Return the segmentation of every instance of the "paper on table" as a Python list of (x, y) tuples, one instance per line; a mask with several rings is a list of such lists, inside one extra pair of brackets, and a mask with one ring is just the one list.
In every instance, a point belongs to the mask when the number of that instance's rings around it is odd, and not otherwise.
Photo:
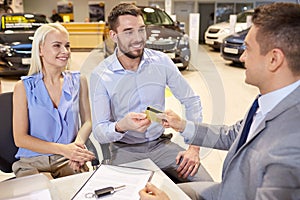
[[(72, 199), (75, 200), (91, 199), (92, 198), (88, 198), (93, 194), (95, 190), (107, 187), (117, 187), (122, 185), (126, 185), (125, 189), (119, 190), (114, 193), (113, 194), (101, 197), (101, 199), (110, 200), (114, 199), (117, 200), (140, 200), (138, 193), (146, 184), (151, 178), (153, 174), (153, 171), (135, 168), (117, 166), (107, 165), (101, 165), (91, 176), (88, 180)], [(96, 199), (95, 197), (92, 199)]]
[(44, 189), (42, 190), (36, 191), (26, 194), (22, 195), (18, 197), (14, 197), (6, 199), (7, 200), (25, 200), (23, 199), (30, 200), (50, 200), (52, 199), (51, 196), (49, 189)]

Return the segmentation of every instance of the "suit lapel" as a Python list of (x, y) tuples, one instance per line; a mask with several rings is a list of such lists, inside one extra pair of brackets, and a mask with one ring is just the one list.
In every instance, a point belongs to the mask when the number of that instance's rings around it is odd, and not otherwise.
[(300, 86), (299, 86), (290, 94), (285, 98), (272, 110), (268, 113), (267, 112), (266, 116), (254, 132), (252, 137), (249, 141), (244, 144), (244, 147), (255, 139), (257, 135), (258, 135), (263, 131), (266, 126), (267, 121), (271, 121), (278, 116), (292, 107), (299, 103), (300, 97)]
[[(296, 105), (300, 103), (300, 86), (299, 86), (290, 94), (285, 98), (272, 110), (268, 113), (267, 112), (266, 116), (254, 132), (252, 138), (248, 141), (236, 152), (235, 153), (238, 143), (238, 142), (241, 136), (241, 134), (239, 134), (235, 140), (235, 141), (231, 147), (224, 162), (223, 175), (223, 177), (226, 172), (226, 170), (232, 161), (233, 160), (238, 157), (242, 153), (243, 149), (253, 142), (255, 142), (255, 140), (259, 134), (263, 134), (263, 131), (266, 127), (266, 123), (272, 120), (273, 120), (282, 113), (286, 111)], [(241, 133), (241, 132), (244, 127), (241, 127), (240, 132)]]

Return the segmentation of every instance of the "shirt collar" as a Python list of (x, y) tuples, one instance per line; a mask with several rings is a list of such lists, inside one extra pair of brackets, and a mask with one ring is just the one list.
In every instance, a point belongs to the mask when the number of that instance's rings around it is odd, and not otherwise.
[(261, 96), (258, 100), (259, 105), (259, 109), (262, 113), (264, 115), (271, 111), (272, 109), (286, 97), (296, 89), (300, 84), (300, 80), (297, 81), (285, 87), (274, 91)]
[[(111, 63), (111, 70), (114, 71), (126, 71), (121, 64), (118, 59), (117, 54), (118, 48), (116, 47), (114, 51), (114, 52)], [(149, 56), (146, 51), (146, 48), (144, 48), (144, 50), (142, 58), (137, 71), (140, 71), (142, 67), (143, 69), (143, 64), (148, 62), (151, 58)]]

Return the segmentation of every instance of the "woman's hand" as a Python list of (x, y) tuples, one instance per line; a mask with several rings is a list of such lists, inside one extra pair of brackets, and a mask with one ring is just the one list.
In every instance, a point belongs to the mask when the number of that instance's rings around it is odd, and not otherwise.
[(89, 168), (84, 164), (85, 165), (80, 165), (79, 162), (73, 161), (74, 160), (69, 160), (69, 163), (68, 163), (71, 168), (76, 172), (88, 172), (89, 170)]
[(86, 163), (85, 162), (95, 159), (95, 157), (93, 153), (85, 148), (86, 147), (82, 144), (74, 143), (66, 144), (63, 146), (62, 155), (70, 160), (74, 161), (79, 163), (80, 166), (82, 166)]

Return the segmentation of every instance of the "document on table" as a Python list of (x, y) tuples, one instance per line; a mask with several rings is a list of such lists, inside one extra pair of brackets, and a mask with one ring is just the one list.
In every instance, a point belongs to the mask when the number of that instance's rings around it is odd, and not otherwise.
[(49, 189), (42, 189), (44, 190), (35, 191), (28, 194), (20, 195), (22, 196), (16, 197), (6, 198), (6, 200), (25, 200), (23, 199), (30, 200), (50, 200), (52, 199), (51, 196)]
[(144, 188), (147, 182), (150, 181), (154, 172), (152, 171), (136, 168), (108, 165), (101, 165), (91, 176), (84, 184), (78, 192), (74, 196), (71, 200), (98, 199), (94, 195), (95, 190), (108, 187), (117, 187), (125, 185), (125, 189), (118, 190), (112, 194), (107, 195), (99, 198), (105, 200), (140, 200), (138, 192), (143, 188)]

